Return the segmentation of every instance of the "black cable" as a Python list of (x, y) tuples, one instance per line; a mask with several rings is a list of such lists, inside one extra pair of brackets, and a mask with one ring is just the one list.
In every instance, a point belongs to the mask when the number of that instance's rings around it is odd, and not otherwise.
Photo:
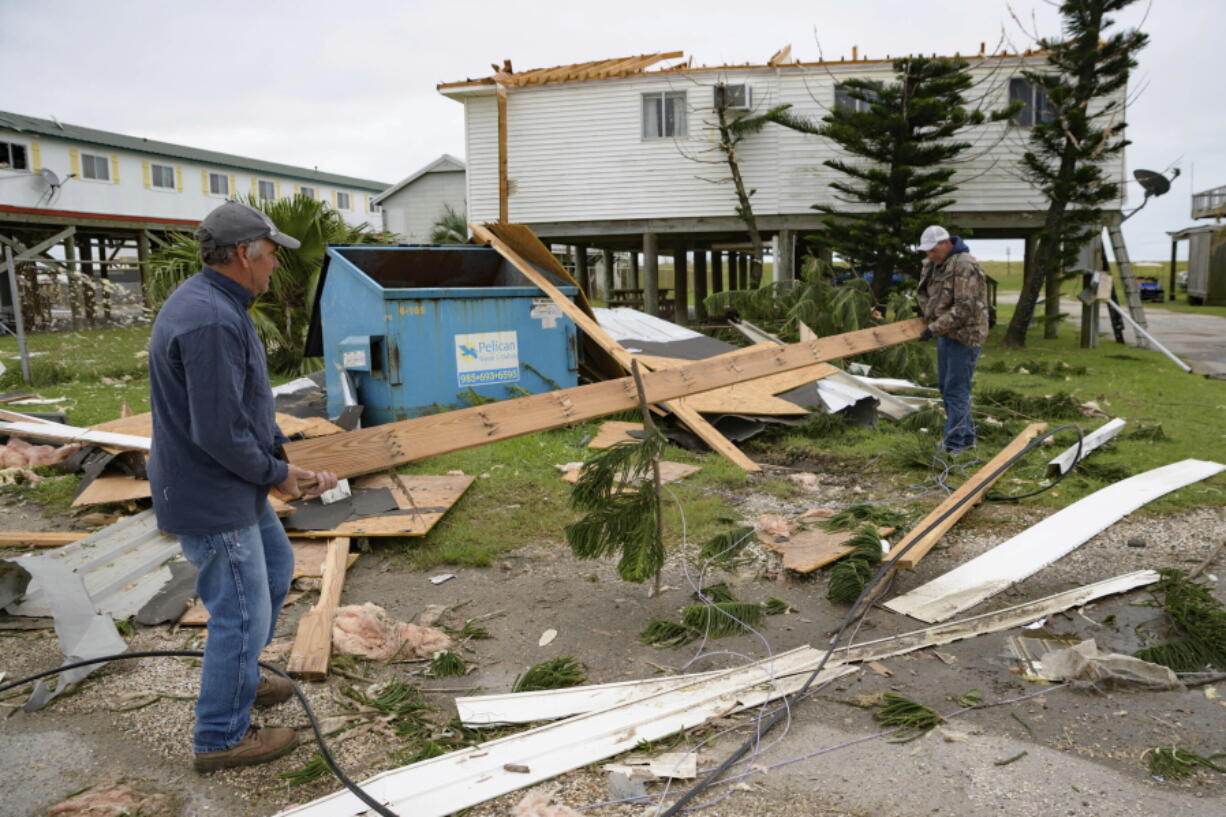
[[(375, 800), (341, 770), (328, 748), (316, 717), (306, 697), (297, 684), (282, 669), (258, 660), (259, 666), (289, 681), (293, 692), (307, 715), (322, 757), (331, 771), (343, 785), (381, 817), (400, 817), (396, 813)], [(1, 693), (42, 678), (80, 667), (118, 660), (157, 657), (183, 657), (204, 658), (203, 650), (155, 650), (124, 653), (78, 661), (32, 675), (0, 686)]]
[[(900, 559), (918, 542), (974, 498), (969, 493), (917, 534), (910, 533), (911, 542), (886, 562), (881, 565), (853, 604), (837, 630), (831, 638), (825, 653), (815, 669), (811, 671), (804, 684), (798, 691), (786, 697), (774, 716), (760, 725), (756, 732), (729, 755), (723, 762), (687, 791), (659, 817), (673, 817), (691, 800), (711, 785), (731, 767), (785, 717), (790, 717), (792, 706), (802, 699), (836, 650), (843, 634), (853, 621), (863, 600), (867, 598)], [(1081, 429), (1073, 424), (1052, 429), (1034, 438), (1023, 449), (1003, 463), (985, 478), (990, 483), (996, 480), (1025, 455), (1048, 438), (1063, 430), (1075, 429), (1079, 436), (1079, 457)]]
[(984, 497), (985, 501), (1000, 502), (1016, 501), (1034, 496), (1051, 489), (1061, 482), (1076, 467), (1082, 456), (1084, 440), (1084, 435), (1080, 427), (1076, 425), (1070, 424), (1055, 428), (1043, 437), (1044, 439), (1066, 429), (1074, 429), (1078, 435), (1078, 439), (1075, 456), (1067, 471), (1061, 471), (1054, 481), (1031, 492), (1014, 495), (1001, 495), (989, 494)]

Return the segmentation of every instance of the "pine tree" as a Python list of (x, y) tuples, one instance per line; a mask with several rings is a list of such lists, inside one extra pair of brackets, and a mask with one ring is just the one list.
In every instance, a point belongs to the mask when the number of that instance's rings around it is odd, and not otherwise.
[[(873, 294), (880, 302), (898, 274), (904, 281), (918, 279), (923, 257), (913, 248), (924, 227), (945, 222), (941, 212), (953, 204), (955, 161), (973, 145), (957, 138), (963, 131), (986, 121), (990, 117), (967, 100), (975, 83), (966, 60), (907, 57), (893, 61), (894, 80), (888, 82), (859, 78), (844, 80), (838, 102), (819, 123), (782, 111), (773, 117), (778, 124), (835, 141), (850, 157), (827, 160), (824, 164), (846, 177), (830, 183), (842, 205), (813, 204), (814, 209), (827, 214), (824, 233), (810, 239), (873, 274)], [(991, 113), (993, 121), (1012, 115), (1014, 107)], [(848, 211), (845, 205), (866, 206), (866, 212)]]
[[(1047, 68), (1023, 71), (1023, 77), (1046, 98), (1045, 109), (1030, 133), (1030, 146), (1022, 161), (1023, 174), (1050, 202), (1039, 236), (1037, 270), (1026, 280), (1004, 340), (1006, 346), (1022, 348), (1040, 291), (1046, 281), (1051, 305), (1055, 306), (1061, 269), (1075, 260), (1078, 248), (1102, 223), (1101, 205), (1119, 198), (1119, 185), (1108, 176), (1102, 164), (1119, 154), (1129, 142), (1124, 138), (1123, 99), (1110, 97), (1125, 87), (1139, 51), (1148, 41), (1147, 34), (1130, 29), (1102, 39), (1113, 22), (1107, 15), (1120, 11), (1136, 0), (1064, 0), (1060, 6), (1065, 39), (1038, 43), (1047, 53)], [(1057, 328), (1053, 320), (1047, 327), (1047, 337), (1055, 336)]]

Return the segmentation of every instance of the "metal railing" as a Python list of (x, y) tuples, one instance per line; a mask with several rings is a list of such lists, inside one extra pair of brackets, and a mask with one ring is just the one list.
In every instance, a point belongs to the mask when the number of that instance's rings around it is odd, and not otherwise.
[(1226, 185), (1198, 193), (1193, 194), (1192, 198), (1191, 217), (1194, 219), (1226, 216)]

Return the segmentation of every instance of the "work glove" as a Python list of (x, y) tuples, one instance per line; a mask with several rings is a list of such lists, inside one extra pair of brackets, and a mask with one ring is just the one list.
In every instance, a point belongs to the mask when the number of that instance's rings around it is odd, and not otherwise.
[(925, 327), (919, 339), (922, 341), (928, 341), (932, 339), (934, 335), (930, 327)]

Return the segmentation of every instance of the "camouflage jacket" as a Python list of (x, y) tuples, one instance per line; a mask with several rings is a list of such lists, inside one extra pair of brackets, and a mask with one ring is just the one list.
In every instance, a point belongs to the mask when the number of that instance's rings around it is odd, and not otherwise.
[(934, 335), (948, 337), (969, 346), (983, 346), (988, 333), (988, 303), (986, 277), (984, 271), (959, 238), (955, 238), (955, 250), (938, 266), (925, 260), (916, 295), (923, 319)]

